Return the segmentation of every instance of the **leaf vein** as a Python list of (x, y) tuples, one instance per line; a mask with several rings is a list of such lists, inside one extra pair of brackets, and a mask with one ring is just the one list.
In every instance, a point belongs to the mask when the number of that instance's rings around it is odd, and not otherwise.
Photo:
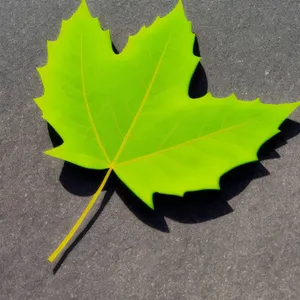
[(251, 121), (247, 121), (247, 122), (224, 129), (216, 131), (216, 132), (190, 140), (161, 150), (154, 152), (138, 157), (122, 162), (116, 165), (116, 167), (119, 166), (131, 163), (138, 160), (144, 159), (148, 157), (163, 153), (174, 149), (180, 147), (193, 143), (200, 140), (212, 137), (223, 132), (229, 131), (234, 129), (243, 127), (249, 124), (250, 122)]
[(96, 138), (98, 144), (100, 148), (103, 152), (105, 157), (109, 164), (110, 162), (110, 160), (106, 151), (101, 141), (99, 136), (93, 119), (88, 101), (85, 84), (84, 76), (83, 57), (83, 37), (81, 34), (81, 38), (80, 57), (81, 79), (83, 96), (89, 119), (90, 122)]
[(153, 75), (150, 83), (146, 92), (139, 108), (135, 116), (134, 117), (130, 127), (127, 132), (123, 141), (113, 161), (112, 162), (110, 167), (113, 168), (116, 164), (126, 144), (135, 125), (143, 109), (146, 102), (149, 97), (150, 93), (156, 78), (166, 52), (169, 45), (171, 39), (171, 35), (170, 35), (168, 40), (167, 41), (164, 49), (159, 60)]

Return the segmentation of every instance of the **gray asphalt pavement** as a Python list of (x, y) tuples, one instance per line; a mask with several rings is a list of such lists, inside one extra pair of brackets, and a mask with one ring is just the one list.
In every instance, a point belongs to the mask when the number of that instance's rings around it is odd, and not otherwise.
[[(47, 59), (46, 40), (54, 40), (58, 35), (62, 19), (69, 18), (80, 2), (72, 0), (0, 0), (0, 250), (0, 300), (28, 300), (65, 300), (69, 299), (90, 300), (98, 299), (109, 300), (203, 300), (271, 300), (300, 299), (300, 137), (300, 109), (291, 116), (292, 121), (284, 122), (283, 133), (266, 145), (260, 152), (262, 162), (241, 167), (222, 178), (222, 192), (203, 192), (192, 194), (181, 200), (170, 197), (157, 197), (157, 214), (149, 211), (115, 180), (110, 183), (119, 193), (109, 193), (106, 207), (100, 209), (92, 222), (57, 266), (49, 263), (47, 258), (75, 222), (100, 182), (102, 173), (82, 170), (46, 156), (41, 152), (52, 147), (51, 139), (56, 142), (55, 135), (41, 118), (41, 113), (32, 100), (44, 92), (35, 67), (44, 65)], [(258, 0), (241, 1), (227, 0), (183, 0), (187, 15), (198, 38), (209, 90), (215, 96), (222, 97), (234, 93), (241, 99), (261, 98), (266, 103), (292, 102), (300, 99), (300, 1)], [(151, 23), (157, 15), (163, 16), (174, 7), (176, 0), (88, 0), (92, 14), (100, 18), (104, 28), (110, 28), (116, 48), (122, 50), (129, 35), (136, 33), (142, 25)], [(100, 202), (92, 212), (97, 212)]]

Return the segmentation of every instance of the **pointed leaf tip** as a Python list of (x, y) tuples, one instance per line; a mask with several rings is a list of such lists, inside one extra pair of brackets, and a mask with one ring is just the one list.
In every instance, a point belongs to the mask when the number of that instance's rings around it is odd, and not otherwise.
[(86, 0), (82, 0), (80, 4), (80, 6), (86, 6), (87, 8), (87, 4)]
[(152, 210), (156, 209), (154, 207), (154, 203), (152, 197), (151, 200), (146, 203), (151, 210)]
[(79, 14), (85, 15), (86, 14), (90, 16), (91, 18), (92, 16), (88, 7), (86, 0), (82, 0), (77, 10), (74, 15)]
[[(178, 0), (178, 1), (175, 7), (171, 13), (176, 12), (178, 14), (182, 15), (186, 21), (187, 20), (189, 22), (190, 22), (187, 17), (184, 7), (182, 0)], [(192, 25), (191, 26), (192, 28)]]
[(178, 0), (177, 5), (176, 3), (175, 9), (182, 10), (184, 13), (184, 8), (182, 0)]
[(80, 4), (79, 8), (85, 9), (85, 10), (89, 11), (89, 10), (86, 0), (82, 0), (81, 4)]

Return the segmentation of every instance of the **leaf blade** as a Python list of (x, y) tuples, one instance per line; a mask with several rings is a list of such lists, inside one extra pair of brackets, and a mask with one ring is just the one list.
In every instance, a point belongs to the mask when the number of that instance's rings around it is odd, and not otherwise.
[[(143, 27), (137, 35), (130, 37), (124, 50), (118, 55), (113, 53), (108, 32), (103, 31), (91, 16), (84, 0), (79, 9), (69, 21), (64, 22), (60, 36), (55, 44), (49, 44), (49, 63), (40, 73), (45, 87), (45, 94), (41, 100), (37, 101), (44, 113), (44, 117), (63, 137), (64, 145), (46, 152), (51, 155), (85, 167), (99, 169), (114, 168), (119, 177), (152, 208), (152, 194), (156, 191), (181, 195), (188, 189), (219, 188), (218, 183), (220, 176), (235, 166), (256, 159), (254, 153), (264, 141), (275, 134), (279, 125), (288, 115), (285, 111), (285, 105), (276, 105), (276, 120), (273, 119), (274, 107), (255, 101), (250, 102), (238, 101), (234, 95), (223, 99), (216, 99), (210, 93), (201, 99), (191, 100), (188, 95), (189, 81), (200, 59), (192, 54), (194, 35), (191, 31), (191, 23), (186, 19), (181, 0), (170, 14), (163, 18), (157, 18), (149, 28)], [(185, 147), (196, 157), (195, 150), (209, 152), (208, 141), (219, 151), (218, 145), (214, 141), (219, 138), (225, 146), (223, 150), (231, 164), (220, 163), (223, 168), (210, 172), (209, 179), (197, 174), (208, 170), (206, 166), (207, 158), (198, 163), (204, 167), (191, 172), (196, 179), (181, 184), (182, 177), (168, 162), (163, 168), (156, 164), (154, 158), (158, 157), (159, 163), (163, 166), (162, 156), (166, 161), (170, 160), (166, 154)], [(245, 141), (243, 147), (252, 147), (252, 151), (236, 161), (230, 150), (232, 143), (237, 137), (238, 128), (242, 128), (247, 123), (246, 130), (238, 133), (249, 137), (253, 145)], [(149, 160), (156, 171), (162, 173), (159, 184), (152, 178), (159, 177), (152, 171), (144, 192), (140, 190), (144, 185), (138, 182), (143, 176), (142, 167), (137, 165), (143, 160)], [(178, 176), (177, 188), (169, 187), (165, 182), (165, 189), (159, 185), (168, 179), (166, 174)], [(80, 68), (69, 70), (67, 61), (70, 57), (79, 62)], [(288, 105), (288, 111), (292, 112), (300, 103)], [(253, 127), (260, 131), (256, 141), (252, 131)], [(184, 158), (184, 153), (179, 154), (175, 163)], [(59, 80), (53, 80), (56, 74), (63, 83), (61, 87)], [(70, 112), (70, 98), (75, 100)], [(78, 54), (78, 40), (80, 40), (80, 54)], [(229, 142), (221, 135), (225, 132)], [(58, 96), (59, 101), (53, 100), (53, 96)], [(67, 87), (68, 93), (64, 93), (63, 87)], [(68, 52), (61, 49), (67, 45)], [(80, 114), (84, 106), (85, 115)], [(56, 93), (48, 92), (55, 89), (56, 84)], [(171, 174), (166, 168), (172, 169)], [(81, 86), (81, 95), (78, 95)], [(120, 98), (120, 90), (123, 94)], [(193, 167), (191, 163), (188, 169)]]
[(185, 16), (181, 0), (172, 12), (163, 18), (157, 18), (149, 28), (143, 27), (137, 35), (130, 37), (124, 50), (118, 55), (114, 53), (108, 31), (103, 31), (97, 20), (92, 17), (84, 0), (76, 12), (68, 21), (64, 21), (57, 41), (48, 43), (48, 64), (38, 70), (43, 81), (45, 92), (36, 102), (43, 112), (43, 118), (49, 122), (63, 138), (64, 144), (45, 153), (87, 168), (108, 169), (106, 176), (100, 187), (70, 232), (48, 260), (53, 261), (65, 247), (89, 212), (113, 170), (149, 207), (153, 208), (153, 194), (157, 192), (182, 196), (186, 191), (205, 189), (220, 189), (219, 180), (224, 173), (237, 166), (257, 159), (257, 151), (264, 142), (278, 132), (278, 126), (300, 103), (276, 105), (265, 105), (256, 100), (251, 102), (238, 101), (234, 95), (223, 99), (217, 99), (208, 94), (201, 99), (191, 100), (187, 94), (191, 77), (200, 59), (191, 53), (195, 36), (191, 30), (191, 24)]

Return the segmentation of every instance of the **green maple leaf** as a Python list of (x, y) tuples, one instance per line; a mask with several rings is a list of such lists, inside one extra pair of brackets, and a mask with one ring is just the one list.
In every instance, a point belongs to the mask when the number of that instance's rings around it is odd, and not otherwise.
[(54, 42), (48, 42), (48, 64), (39, 70), (45, 89), (44, 95), (35, 101), (43, 112), (43, 116), (63, 138), (64, 144), (45, 153), (86, 168), (109, 170), (99, 189), (80, 218), (64, 241), (48, 259), (52, 262), (74, 234), (99, 195), (112, 171), (143, 201), (153, 209), (152, 197), (154, 192), (183, 196), (185, 192), (206, 189), (219, 189), (219, 180), (223, 174), (239, 165), (257, 160), (257, 153), (261, 145), (279, 132), (278, 127), (299, 104), (265, 105), (258, 100), (252, 101), (238, 101), (234, 95), (221, 99), (216, 99), (210, 93), (199, 99), (190, 99), (188, 93), (189, 84), (199, 60), (192, 52), (195, 36), (191, 30), (191, 23), (186, 19), (181, 1), (170, 14), (163, 18), (157, 18), (149, 28), (144, 27), (134, 36), (130, 37), (124, 50), (118, 55), (113, 51), (109, 32), (102, 30), (97, 19), (92, 17), (84, 0), (77, 11), (70, 20), (63, 22), (59, 38)]

